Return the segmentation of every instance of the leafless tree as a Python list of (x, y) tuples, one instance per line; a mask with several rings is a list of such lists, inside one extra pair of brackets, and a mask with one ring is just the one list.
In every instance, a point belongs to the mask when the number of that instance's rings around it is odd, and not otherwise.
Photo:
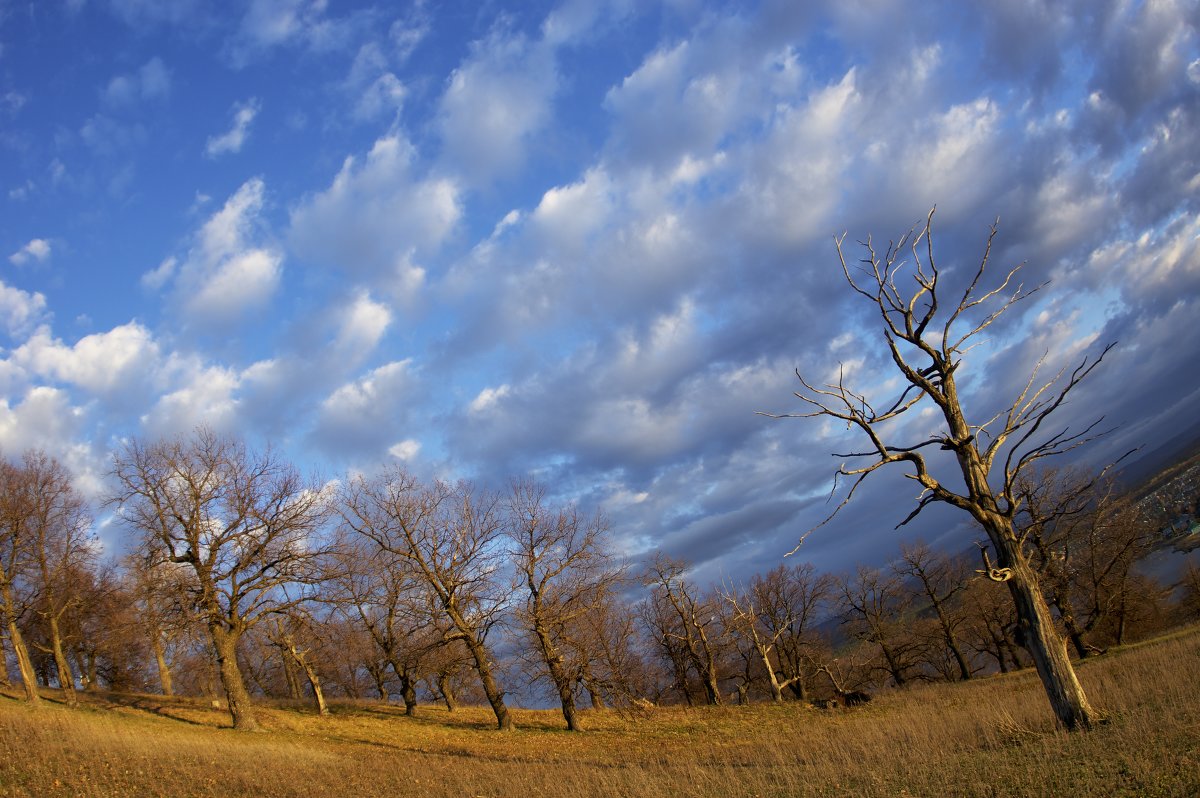
[(720, 660), (726, 632), (720, 624), (719, 599), (714, 596), (706, 596), (686, 578), (686, 565), (659, 552), (643, 576), (644, 583), (652, 588), (651, 600), (667, 622), (654, 631), (662, 634), (662, 641), (667, 650), (684, 656), (688, 665), (695, 669), (703, 687), (706, 703), (716, 705), (723, 704), (720, 686)]
[[(1067, 729), (1090, 729), (1097, 717), (1078, 680), (1030, 562), (1022, 548), (1015, 520), (1021, 506), (1016, 487), (1021, 474), (1048, 458), (1080, 446), (1095, 437), (1098, 421), (1079, 429), (1049, 428), (1052, 416), (1111, 349), (1047, 380), (1041, 377), (1042, 358), (1009, 405), (982, 423), (969, 419), (958, 390), (965, 354), (1000, 315), (1035, 292), (1016, 283), (1019, 266), (1010, 270), (990, 290), (982, 287), (997, 226), (993, 226), (977, 270), (956, 302), (945, 304), (943, 276), (933, 256), (932, 211), (926, 221), (879, 254), (869, 239), (863, 243), (866, 255), (855, 269), (848, 264), (842, 248), (845, 235), (836, 240), (842, 271), (851, 289), (870, 304), (878, 316), (887, 350), (904, 386), (895, 397), (879, 402), (848, 386), (843, 372), (832, 384), (815, 384), (796, 371), (803, 389), (795, 395), (811, 409), (794, 416), (834, 419), (858, 430), (869, 441), (865, 450), (841, 455), (849, 461), (836, 472), (850, 481), (850, 489), (828, 520), (847, 504), (867, 477), (881, 468), (900, 464), (923, 490), (916, 506), (899, 525), (907, 524), (932, 502), (943, 502), (970, 515), (985, 531), (998, 559), (984, 567), (990, 578), (1007, 586), (1016, 607), (1023, 637), (1056, 716)], [(896, 443), (893, 421), (918, 405), (931, 406), (940, 420), (939, 428), (910, 442)], [(949, 483), (933, 473), (933, 452), (946, 451), (957, 467), (958, 477)]]
[(336, 575), (328, 581), (332, 589), (324, 598), (365, 632), (385, 666), (390, 667), (397, 680), (407, 715), (414, 716), (417, 706), (417, 687), (432, 651), (444, 645), (442, 630), (436, 627), (433, 616), (438, 608), (431, 606), (431, 596), (419, 571), (413, 568), (410, 560), (357, 535), (351, 537), (343, 535), (336, 546)]
[(29, 550), (33, 532), (30, 520), (35, 502), (30, 487), (29, 475), (21, 466), (0, 457), (0, 596), (7, 627), (7, 636), (17, 662), (26, 698), (33, 706), (40, 703), (36, 674), (30, 652), (21, 629), (22, 618), (29, 609), (30, 602), (26, 589), (34, 564)]
[(734, 633), (749, 643), (756, 655), (769, 683), (773, 701), (782, 702), (784, 690), (791, 689), (801, 701), (806, 699), (804, 684), (807, 675), (804, 665), (809, 628), (818, 610), (829, 596), (834, 581), (827, 575), (815, 575), (811, 563), (790, 567), (781, 565), (764, 575), (755, 575), (745, 589), (726, 588), (720, 592), (730, 609), (728, 623)]
[(1030, 560), (1039, 573), (1041, 585), (1049, 603), (1056, 609), (1068, 637), (1080, 659), (1100, 650), (1090, 638), (1110, 617), (1116, 621), (1111, 642), (1122, 642), (1132, 588), (1137, 581), (1132, 571), (1135, 563), (1150, 550), (1154, 532), (1134, 505), (1118, 493), (1107, 475), (1068, 470), (1032, 471), (1021, 476), (1016, 487), (1023, 507), (1018, 517), (1018, 528)]
[(614, 562), (605, 547), (606, 520), (600, 515), (584, 519), (575, 506), (555, 507), (547, 505), (544, 487), (530, 482), (515, 482), (509, 498), (506, 530), (515, 567), (515, 589), (524, 594), (515, 611), (518, 624), (534, 641), (540, 662), (550, 679), (561, 706), (568, 730), (575, 731), (581, 729), (576, 706), (576, 687), (583, 682), (590, 663), (585, 659), (593, 649), (587, 637), (599, 627), (587, 623), (588, 616), (600, 613), (604, 605), (616, 600), (625, 570)]
[(345, 527), (383, 552), (403, 559), (429, 591), (446, 623), (444, 642), (460, 641), (468, 650), (500, 731), (515, 728), (496, 675), (496, 663), (486, 638), (499, 621), (509, 598), (505, 582), (498, 576), (504, 553), (501, 546), (502, 523), (497, 496), (478, 492), (467, 484), (450, 485), (439, 481), (425, 487), (401, 469), (390, 470), (373, 479), (355, 478), (344, 489), (339, 507)]
[(922, 635), (914, 634), (913, 627), (916, 617), (912, 594), (896, 575), (861, 565), (854, 576), (837, 580), (843, 615), (851, 636), (876, 648), (880, 658), (879, 668), (899, 687), (914, 679), (926, 654)]
[(202, 428), (190, 436), (146, 445), (133, 439), (115, 454), (113, 473), (119, 490), (112, 500), (127, 524), (141, 536), (141, 543), (165, 562), (185, 564), (194, 572), (193, 599), (207, 629), (234, 727), (244, 731), (258, 728), (237, 656), (239, 638), (261, 621), (305, 601), (320, 577), (319, 562), (323, 552), (320, 534), (328, 513), (328, 499), (322, 486), (301, 477), (297, 471), (271, 451), (250, 452), (243, 443)]
[(961, 558), (956, 558), (934, 551), (925, 543), (914, 544), (901, 547), (901, 559), (893, 565), (893, 570), (898, 576), (915, 580), (922, 596), (928, 602), (936, 617), (938, 634), (945, 649), (953, 659), (959, 680), (969, 680), (972, 675), (972, 668), (958, 635), (966, 617), (954, 600), (964, 590), (972, 575), (970, 569)]
[(27, 540), (34, 565), (34, 576), (38, 593), (37, 614), (45, 630), (43, 652), (53, 658), (57, 680), (67, 706), (76, 706), (75, 677), (67, 656), (68, 647), (64, 638), (67, 613), (78, 604), (78, 593), (96, 556), (91, 533), (92, 520), (83, 500), (74, 489), (70, 476), (62, 465), (41, 451), (29, 451), (23, 457), (21, 467), (25, 481), (28, 533)]

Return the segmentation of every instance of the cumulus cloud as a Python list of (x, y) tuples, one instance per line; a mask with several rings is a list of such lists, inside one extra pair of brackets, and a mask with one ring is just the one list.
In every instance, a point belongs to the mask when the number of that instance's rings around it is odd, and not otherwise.
[(217, 136), (211, 136), (206, 140), (205, 154), (212, 159), (225, 154), (240, 152), (249, 135), (251, 126), (259, 111), (259, 102), (255, 97), (244, 102), (235, 104), (233, 110), (233, 120), (232, 127), (226, 132)]
[(19, 266), (24, 265), (32, 261), (43, 262), (49, 258), (51, 253), (51, 245), (49, 241), (40, 238), (36, 238), (31, 240), (14, 253), (9, 256), (10, 262)]
[(201, 226), (184, 260), (167, 258), (157, 267), (142, 275), (141, 284), (149, 290), (162, 290), (173, 286), (173, 295), (188, 320), (204, 325), (227, 323), (241, 318), (247, 311), (267, 304), (277, 290), (282, 275), (283, 253), (269, 242), (262, 228), (260, 217), (264, 206), (266, 189), (262, 179), (253, 178), (245, 183)]
[(47, 305), (45, 297), (40, 293), (31, 293), (8, 285), (0, 280), (0, 316), (4, 321), (4, 329), (11, 338), (18, 338), (32, 330), (45, 317)]
[(429, 253), (440, 247), (459, 220), (463, 210), (458, 186), (449, 179), (426, 175), (416, 163), (417, 153), (412, 143), (396, 132), (378, 139), (363, 160), (348, 156), (329, 188), (308, 198), (292, 212), (289, 238), (294, 248), (307, 258), (357, 275), (392, 274), (396, 264), (417, 253)]
[(145, 390), (146, 378), (155, 371), (159, 357), (159, 348), (148, 329), (136, 322), (131, 322), (104, 332), (85, 336), (70, 346), (51, 336), (49, 329), (43, 327), (12, 353), (12, 359), (35, 375), (78, 386), (93, 394), (109, 394), (120, 391), (135, 392)]
[(476, 45), (470, 57), (453, 72), (439, 104), (439, 126), (447, 168), (453, 169), (471, 185), (485, 185), (520, 168), (525, 161), (527, 149), (551, 118), (551, 103), (559, 85), (553, 49), (546, 44), (529, 42), (525, 37), (499, 30)]
[(377, 458), (386, 451), (402, 459), (412, 459), (418, 450), (409, 445), (400, 444), (389, 446), (404, 429), (406, 417), (402, 406), (415, 387), (410, 360), (390, 362), (372, 370), (360, 378), (339, 387), (321, 403), (312, 439), (321, 450), (336, 457), (344, 457), (348, 454), (374, 454)]

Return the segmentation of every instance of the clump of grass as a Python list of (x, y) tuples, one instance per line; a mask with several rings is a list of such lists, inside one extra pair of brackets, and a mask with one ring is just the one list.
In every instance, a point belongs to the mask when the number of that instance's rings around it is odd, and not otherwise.
[(868, 706), (850, 711), (822, 712), (797, 704), (688, 709), (673, 706), (632, 714), (609, 711), (584, 713), (585, 734), (565, 733), (555, 711), (516, 710), (517, 733), (496, 734), (489, 711), (468, 707), (453, 713), (426, 705), (411, 719), (394, 707), (358, 702), (334, 703), (334, 715), (324, 719), (290, 706), (259, 707), (264, 734), (242, 734), (228, 729), (227, 715), (199, 701), (148, 696), (90, 696), (83, 708), (73, 712), (52, 704), (36, 711), (17, 701), (0, 698), (0, 796), (263, 796), (267, 798), (318, 795), (395, 796), (674, 796), (887, 796), (904, 795), (1018, 796), (1069, 795), (1182, 796), (1200, 794), (1200, 629), (1086, 661), (1078, 671), (1094, 702), (1108, 713), (1109, 723), (1085, 735), (1058, 730), (1035, 675), (1025, 672), (967, 683), (931, 685), (883, 694)]

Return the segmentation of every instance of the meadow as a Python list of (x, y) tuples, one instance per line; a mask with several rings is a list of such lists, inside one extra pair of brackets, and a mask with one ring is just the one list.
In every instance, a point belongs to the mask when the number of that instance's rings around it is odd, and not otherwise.
[(333, 715), (321, 719), (306, 707), (266, 703), (257, 708), (264, 732), (244, 733), (230, 730), (228, 714), (199, 699), (147, 695), (87, 694), (74, 712), (56, 703), (54, 691), (45, 691), (45, 706), (35, 711), (12, 695), (0, 697), (0, 796), (222, 796), (229, 797), (340, 796), (742, 796), (1192, 796), (1200, 794), (1200, 626), (1084, 661), (1078, 671), (1090, 697), (1106, 714), (1106, 723), (1088, 734), (1059, 731), (1033, 672), (884, 692), (863, 708), (820, 710), (796, 703), (694, 708), (671, 707), (583, 712), (584, 733), (567, 733), (554, 710), (515, 710), (517, 731), (499, 733), (487, 708), (446, 709), (423, 704), (414, 718), (403, 717), (402, 708), (367, 702), (333, 702)]

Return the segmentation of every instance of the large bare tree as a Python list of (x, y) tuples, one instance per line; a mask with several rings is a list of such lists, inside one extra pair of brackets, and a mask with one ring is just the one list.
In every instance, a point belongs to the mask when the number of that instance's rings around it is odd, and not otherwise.
[(126, 523), (141, 536), (144, 549), (163, 562), (186, 564), (194, 574), (191, 597), (207, 628), (234, 728), (254, 731), (258, 726), (237, 656), (238, 642), (247, 631), (267, 617), (284, 612), (309, 598), (307, 589), (318, 581), (323, 550), (319, 537), (329, 509), (325, 491), (269, 450), (252, 453), (242, 442), (201, 427), (191, 437), (166, 440), (147, 445), (133, 439), (115, 454), (113, 473), (119, 490), (113, 499)]
[[(1111, 344), (1096, 357), (1046, 379), (1041, 375), (1044, 355), (1009, 404), (982, 422), (969, 416), (958, 390), (965, 356), (997, 318), (1038, 289), (1026, 289), (1016, 280), (1020, 266), (1007, 270), (989, 289), (984, 282), (997, 226), (993, 224), (980, 262), (959, 296), (946, 299), (947, 287), (934, 257), (931, 211), (923, 226), (916, 227), (880, 254), (869, 239), (862, 244), (866, 254), (855, 267), (847, 263), (843, 235), (835, 241), (843, 274), (851, 289), (870, 304), (877, 315), (889, 356), (903, 386), (888, 398), (869, 397), (848, 385), (843, 371), (832, 384), (813, 383), (797, 370), (802, 389), (795, 395), (811, 409), (790, 416), (834, 419), (858, 431), (868, 440), (866, 449), (839, 455), (848, 461), (836, 472), (850, 481), (848, 492), (824, 524), (851, 500), (864, 480), (882, 467), (901, 466), (923, 490), (916, 506), (898, 526), (905, 525), (932, 503), (941, 502), (965, 512), (985, 531), (997, 558), (984, 567), (990, 579), (1006, 585), (1015, 604), (1023, 638), (1057, 718), (1068, 729), (1090, 729), (1098, 717), (1078, 680), (1014, 521), (1021, 508), (1016, 486), (1022, 473), (1047, 458), (1068, 451), (1094, 438), (1098, 421), (1080, 428), (1051, 426), (1051, 417), (1111, 349)], [(931, 432), (923, 425), (914, 439), (897, 441), (896, 419), (919, 405), (932, 408), (939, 423)], [(948, 482), (933, 472), (940, 452), (953, 459), (957, 475)]]

